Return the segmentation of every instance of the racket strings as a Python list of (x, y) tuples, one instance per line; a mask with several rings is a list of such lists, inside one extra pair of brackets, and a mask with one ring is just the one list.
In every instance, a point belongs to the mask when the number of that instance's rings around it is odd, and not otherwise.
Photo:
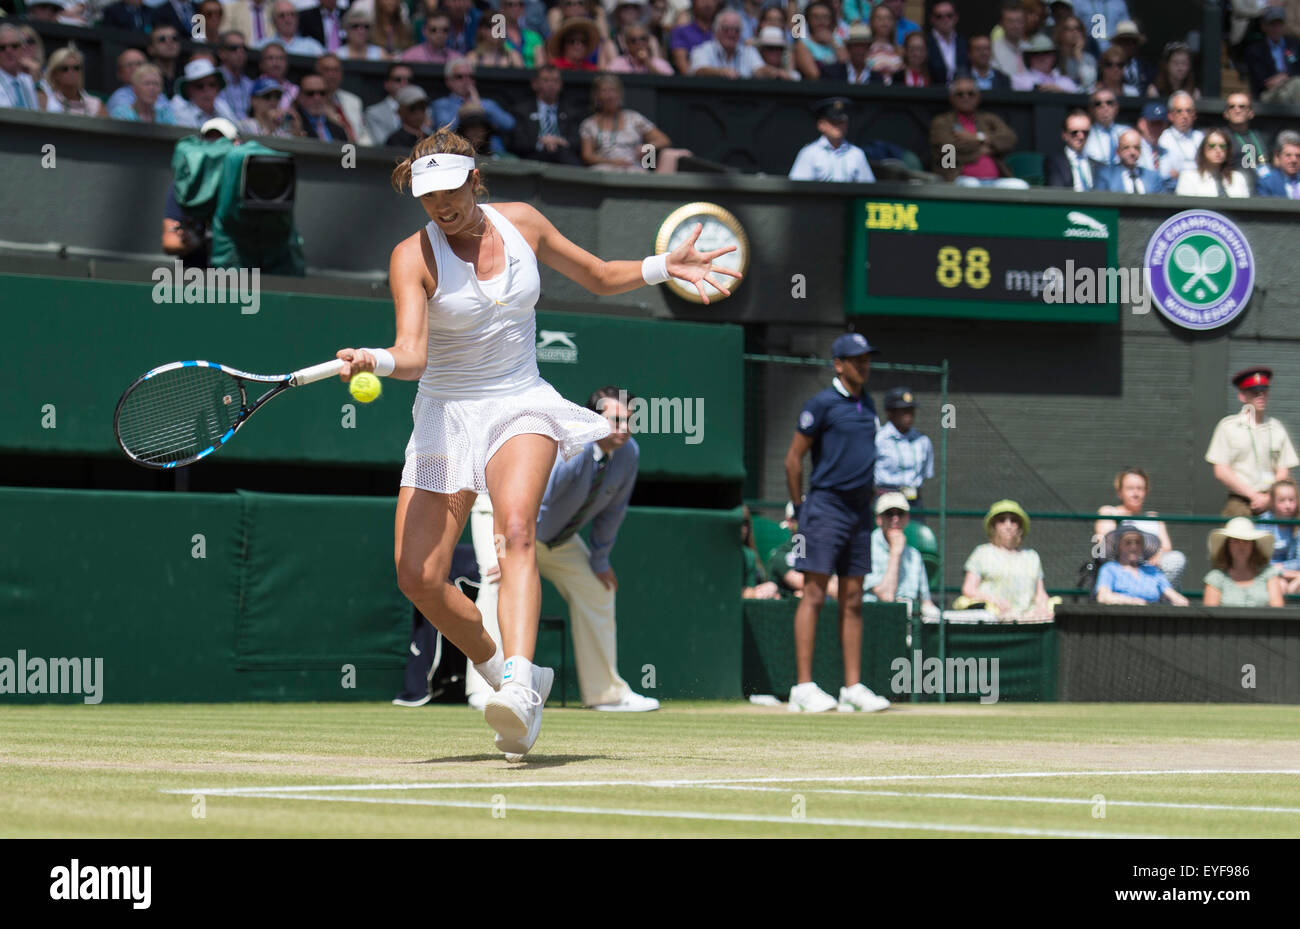
[(132, 456), (146, 463), (161, 464), (186, 460), (215, 445), (237, 422), (245, 401), (240, 381), (218, 368), (184, 367), (160, 373), (138, 384), (123, 401), (118, 418), (118, 433), (124, 447)]

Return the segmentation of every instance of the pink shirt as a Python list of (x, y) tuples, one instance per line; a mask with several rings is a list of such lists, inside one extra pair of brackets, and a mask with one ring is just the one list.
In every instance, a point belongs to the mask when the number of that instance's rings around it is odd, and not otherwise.
[[(980, 179), (995, 179), (1001, 176), (996, 163), (990, 155), (983, 154), (975, 160), (961, 169), (960, 174)], [(974, 118), (963, 114), (958, 114), (958, 119), (965, 131), (972, 133), (978, 132)]]
[(439, 52), (434, 52), (428, 42), (423, 42), (406, 50), (401, 56), (401, 61), (420, 63), (445, 63), (454, 59), (463, 57), (461, 52), (445, 48)]
[(614, 59), (608, 67), (608, 71), (618, 73), (654, 73), (664, 75), (672, 75), (674, 72), (671, 65), (664, 59), (655, 57), (650, 60), (649, 67), (642, 67), (627, 55), (623, 55)]

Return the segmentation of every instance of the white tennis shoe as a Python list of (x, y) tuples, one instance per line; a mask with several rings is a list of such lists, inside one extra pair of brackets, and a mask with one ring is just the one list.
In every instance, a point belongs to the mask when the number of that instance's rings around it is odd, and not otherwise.
[(473, 709), (479, 712), (483, 712), (489, 697), (488, 693), (480, 691), (476, 691), (467, 696), (467, 703)]
[(847, 688), (841, 688), (838, 707), (839, 712), (876, 712), (889, 708), (891, 704), (888, 699), (878, 696), (863, 684), (859, 683)]
[(531, 749), (539, 734), (543, 707), (554, 682), (554, 669), (534, 666), (532, 670), (532, 687), (513, 681), (505, 684), (487, 700), (484, 710), (486, 720), (497, 733), (495, 744), (505, 755), (507, 761), (518, 762)]
[(836, 709), (837, 701), (823, 690), (815, 682), (800, 683), (791, 688), (788, 707), (790, 712), (824, 712)]
[(590, 708), (594, 710), (608, 712), (645, 712), (654, 711), (660, 709), (660, 703), (658, 699), (643, 696), (629, 690), (621, 700), (611, 703), (595, 705)]

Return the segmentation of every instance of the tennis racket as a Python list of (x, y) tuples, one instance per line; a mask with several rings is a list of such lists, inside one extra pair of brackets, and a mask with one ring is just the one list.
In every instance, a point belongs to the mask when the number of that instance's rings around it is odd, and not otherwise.
[[(119, 400), (114, 415), (114, 432), (119, 446), (132, 461), (147, 468), (168, 469), (190, 465), (224, 446), (256, 411), (284, 390), (336, 376), (346, 362), (336, 359), (282, 375), (256, 375), (208, 361), (179, 361), (157, 367), (140, 376), (127, 388)], [(273, 385), (254, 401), (249, 402), (249, 389), (256, 390), (259, 383)]]

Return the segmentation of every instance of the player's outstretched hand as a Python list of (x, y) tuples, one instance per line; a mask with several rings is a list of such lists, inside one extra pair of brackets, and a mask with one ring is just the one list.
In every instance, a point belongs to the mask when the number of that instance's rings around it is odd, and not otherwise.
[(352, 375), (365, 371), (374, 372), (376, 365), (376, 359), (368, 352), (362, 349), (345, 348), (338, 351), (336, 357), (346, 362), (340, 373), (340, 379), (345, 383), (349, 381)]
[(710, 301), (703, 285), (707, 283), (724, 296), (731, 294), (729, 289), (709, 278), (709, 274), (724, 274), (739, 280), (742, 276), (739, 272), (726, 268), (713, 266), (713, 260), (736, 249), (734, 245), (702, 253), (695, 249), (695, 244), (704, 227), (701, 223), (697, 223), (692, 234), (667, 256), (667, 271), (673, 277), (695, 284), (702, 300), (707, 305)]

